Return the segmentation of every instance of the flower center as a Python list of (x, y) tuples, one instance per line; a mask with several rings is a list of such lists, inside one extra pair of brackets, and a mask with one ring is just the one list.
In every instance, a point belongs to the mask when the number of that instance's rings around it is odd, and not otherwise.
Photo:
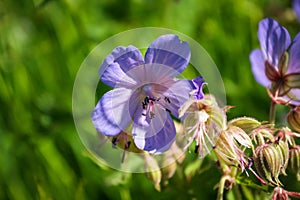
[(152, 96), (152, 92), (153, 88), (152, 85), (148, 84), (147, 84), (143, 86), (142, 85), (142, 89), (143, 93), (147, 95), (148, 96)]
[(162, 108), (163, 109), (170, 113), (172, 112), (167, 108), (164, 107), (167, 106), (163, 104), (167, 103), (170, 104), (171, 102), (169, 98), (168, 97), (164, 97), (163, 99), (160, 97), (154, 97), (146, 96), (143, 102), (142, 103), (143, 112), (142, 115), (151, 119), (155, 117), (155, 105)]

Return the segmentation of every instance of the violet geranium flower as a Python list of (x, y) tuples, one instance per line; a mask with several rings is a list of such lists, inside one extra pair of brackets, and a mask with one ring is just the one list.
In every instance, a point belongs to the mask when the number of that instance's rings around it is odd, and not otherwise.
[(161, 153), (169, 149), (175, 140), (176, 132), (170, 113), (174, 116), (178, 118), (178, 109), (189, 97), (189, 93), (193, 90), (193, 86), (189, 80), (180, 80), (175, 78), (184, 70), (189, 62), (190, 56), (190, 49), (187, 43), (179, 40), (178, 36), (172, 35), (163, 35), (158, 38), (150, 45), (145, 54), (144, 60), (139, 50), (133, 46), (115, 48), (106, 58), (102, 64), (99, 71), (101, 80), (105, 84), (114, 88), (114, 89), (104, 94), (97, 104), (92, 114), (92, 121), (97, 131), (107, 136), (115, 136), (123, 131), (132, 134), (135, 145), (140, 149), (153, 153)]
[(279, 25), (277, 21), (267, 18), (260, 21), (258, 32), (258, 37), (260, 42), (261, 50), (255, 49), (250, 55), (250, 59), (254, 76), (257, 82), (269, 89), (272, 94), (272, 99), (276, 101), (276, 100), (280, 99), (287, 103), (295, 105), (299, 105), (300, 101), (300, 33), (298, 33), (292, 43), (288, 31), (283, 27)]
[(300, 22), (300, 0), (294, 0), (293, 3), (293, 9), (297, 17), (299, 22)]

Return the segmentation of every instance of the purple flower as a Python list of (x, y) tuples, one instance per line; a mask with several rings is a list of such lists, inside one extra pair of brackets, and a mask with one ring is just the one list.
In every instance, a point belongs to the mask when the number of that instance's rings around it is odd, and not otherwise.
[(169, 113), (178, 118), (178, 109), (189, 97), (189, 93), (194, 89), (191, 81), (185, 80), (181, 80), (174, 78), (184, 70), (189, 62), (190, 56), (190, 50), (188, 44), (179, 40), (178, 36), (172, 35), (163, 35), (155, 40), (146, 51), (144, 60), (138, 48), (132, 46), (115, 48), (106, 58), (102, 64), (99, 71), (102, 82), (109, 86), (114, 87), (114, 89), (104, 94), (97, 104), (92, 114), (92, 121), (97, 131), (107, 136), (114, 136), (118, 134), (122, 131), (132, 134), (136, 146), (140, 149), (154, 153), (162, 153), (170, 148), (175, 139), (176, 133), (174, 123)]
[(259, 25), (258, 36), (260, 42), (261, 50), (256, 49), (250, 54), (250, 58), (253, 73), (257, 82), (271, 90), (272, 96), (275, 100), (281, 97), (285, 100), (285, 103), (291, 103), (289, 104), (299, 105), (300, 101), (300, 37), (300, 33), (298, 33), (292, 43), (288, 31), (283, 27), (279, 25), (277, 21), (267, 18), (260, 21)]
[(300, 22), (300, 0), (294, 0), (293, 3), (293, 8), (295, 13), (297, 17), (299, 22)]

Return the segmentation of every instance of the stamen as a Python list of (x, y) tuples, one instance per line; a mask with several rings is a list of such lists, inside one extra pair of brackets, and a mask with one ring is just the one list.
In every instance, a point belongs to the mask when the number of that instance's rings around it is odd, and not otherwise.
[(170, 99), (167, 97), (165, 97), (164, 100), (169, 103), (171, 103)]
[[(144, 111), (142, 114), (142, 116), (146, 116), (149, 115), (150, 119), (153, 119), (155, 116), (154, 107), (156, 102), (159, 102), (161, 99), (161, 97), (156, 97), (158, 98), (151, 96), (146, 96), (143, 101), (142, 103), (142, 107)], [(161, 108), (166, 110), (167, 112), (171, 114), (171, 110), (167, 109), (169, 108), (164, 108), (162, 104), (156, 104), (156, 105), (161, 107)], [(167, 103), (171, 103), (170, 99), (168, 97), (164, 97), (164, 99)]]
[(117, 141), (117, 137), (114, 137), (112, 140), (112, 147), (115, 148), (116, 148)]

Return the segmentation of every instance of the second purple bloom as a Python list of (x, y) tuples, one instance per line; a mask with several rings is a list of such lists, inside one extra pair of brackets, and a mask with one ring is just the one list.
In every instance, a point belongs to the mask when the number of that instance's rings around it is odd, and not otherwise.
[(256, 80), (262, 85), (271, 90), (272, 95), (275, 100), (281, 97), (287, 103), (298, 105), (300, 104), (300, 70), (300, 33), (297, 34), (292, 42), (290, 36), (286, 29), (278, 24), (278, 22), (269, 18), (267, 18), (260, 21), (259, 26), (258, 33), (261, 49), (253, 50), (250, 56), (250, 60), (252, 65), (252, 70)]

